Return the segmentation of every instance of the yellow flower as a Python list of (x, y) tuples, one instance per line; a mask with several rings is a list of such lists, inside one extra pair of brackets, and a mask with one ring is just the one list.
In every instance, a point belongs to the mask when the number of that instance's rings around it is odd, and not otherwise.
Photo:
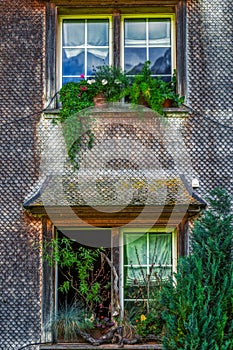
[(145, 321), (146, 319), (145, 315), (143, 313), (140, 318), (141, 318), (141, 321)]

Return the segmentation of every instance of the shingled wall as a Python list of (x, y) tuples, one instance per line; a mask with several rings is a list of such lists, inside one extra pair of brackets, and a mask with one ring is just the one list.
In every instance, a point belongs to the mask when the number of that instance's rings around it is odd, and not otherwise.
[(232, 21), (233, 7), (233, 3), (229, 0), (223, 2), (218, 0), (209, 1), (207, 0), (195, 0), (191, 1), (187, 1), (187, 20), (188, 28), (187, 41), (188, 53), (187, 57), (188, 77), (188, 89), (187, 104), (193, 109), (193, 113), (187, 121), (184, 131), (186, 142), (186, 146), (190, 153), (195, 171), (195, 175), (200, 181), (200, 188), (199, 193), (206, 195), (210, 189), (219, 186), (226, 188), (232, 195), (233, 191), (233, 122), (232, 89), (233, 64), (232, 55), (232, 38), (233, 26)]
[(23, 211), (22, 205), (24, 198), (33, 187), (38, 177), (38, 164), (39, 158), (35, 151), (37, 141), (36, 132), (36, 125), (40, 117), (40, 112), (43, 108), (43, 79), (45, 4), (41, 2), (32, 0), (6, 0), (0, 2), (1, 44), (0, 70), (1, 82), (1, 101), (0, 105), (1, 125), (1, 182), (0, 265), (0, 350), (17, 349), (26, 344), (39, 341), (40, 332), (41, 304), (40, 295), (40, 269), (39, 250), (34, 248), (32, 243), (38, 244), (38, 240), (41, 234), (41, 220), (35, 218), (31, 219), (29, 215)]
[[(38, 250), (33, 248), (33, 243), (38, 243), (41, 236), (41, 219), (32, 217), (21, 208), (23, 201), (33, 189), (38, 180), (40, 155), (36, 151), (37, 142), (36, 127), (40, 117), (40, 112), (43, 108), (45, 41), (45, 1), (27, 0), (5, 0), (0, 3), (1, 43), (1, 103), (0, 107), (2, 136), (1, 155), (2, 166), (1, 185), (0, 286), (0, 350), (18, 349), (24, 345), (40, 341), (41, 317), (41, 266)], [(221, 186), (233, 193), (232, 172), (232, 149), (233, 145), (231, 92), (233, 71), (232, 48), (232, 24), (233, 4), (231, 0), (187, 0), (188, 27), (187, 38), (188, 53), (187, 60), (188, 91), (187, 102), (193, 111), (184, 124), (183, 133), (193, 164), (194, 172), (193, 176), (200, 180), (199, 194), (206, 195), (212, 187)]]

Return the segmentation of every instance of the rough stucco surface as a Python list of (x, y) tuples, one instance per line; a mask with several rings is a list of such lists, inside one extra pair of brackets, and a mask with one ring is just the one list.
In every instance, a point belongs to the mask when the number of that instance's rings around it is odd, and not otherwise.
[[(0, 277), (0, 303), (1, 307), (0, 320), (1, 327), (0, 338), (0, 350), (18, 349), (27, 344), (40, 341), (40, 326), (41, 312), (40, 283), (41, 277), (39, 254), (32, 246), (32, 242), (38, 242), (41, 234), (41, 219), (32, 218), (23, 211), (22, 204), (35, 187), (39, 178), (39, 170), (40, 154), (36, 153), (37, 138), (36, 131), (40, 117), (39, 113), (43, 108), (43, 94), (45, 15), (45, 2), (32, 0), (6, 0), (0, 2), (1, 38), (1, 120), (2, 141), (1, 150), (2, 169), (1, 180), (1, 194)], [(181, 131), (192, 162), (193, 176), (198, 178), (200, 182), (199, 194), (205, 195), (214, 187), (221, 186), (233, 192), (232, 160), (233, 135), (231, 122), (232, 118), (232, 109), (231, 92), (233, 71), (232, 50), (232, 24), (233, 2), (229, 0), (223, 2), (218, 0), (187, 1), (188, 28), (187, 39), (188, 53), (187, 58), (188, 94), (187, 103), (193, 110), (192, 114), (185, 120)]]

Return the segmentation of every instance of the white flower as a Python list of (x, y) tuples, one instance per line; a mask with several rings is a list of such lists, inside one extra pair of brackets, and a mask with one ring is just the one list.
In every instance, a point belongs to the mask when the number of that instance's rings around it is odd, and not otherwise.
[(92, 84), (96, 82), (95, 79), (91, 79), (87, 80), (88, 85), (89, 84)]
[(119, 79), (115, 79), (114, 82), (116, 84), (121, 84), (121, 81)]
[(108, 84), (108, 81), (105, 79), (102, 80), (102, 85), (104, 85)]

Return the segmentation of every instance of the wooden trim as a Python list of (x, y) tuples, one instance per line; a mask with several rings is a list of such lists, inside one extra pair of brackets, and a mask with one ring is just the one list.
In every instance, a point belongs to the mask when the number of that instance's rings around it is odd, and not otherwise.
[(177, 35), (176, 34), (177, 40), (176, 50), (177, 72), (177, 90), (180, 95), (186, 96), (187, 92), (187, 67), (186, 58), (187, 56), (186, 39), (187, 41), (186, 34), (187, 29), (186, 24), (186, 1), (184, 0), (180, 0), (176, 7), (176, 21), (177, 21), (176, 25)]
[(121, 16), (120, 11), (116, 10), (113, 13), (113, 62), (114, 66), (119, 67), (120, 67), (120, 51), (121, 39), (120, 35), (121, 21)]
[(198, 215), (201, 210), (201, 205), (176, 205), (175, 207), (171, 206), (163, 206), (165, 207), (157, 206), (140, 206), (134, 207), (128, 206), (117, 212), (113, 210), (110, 211), (108, 206), (108, 212), (104, 211), (104, 207), (98, 210), (94, 208), (86, 206), (84, 207), (64, 207), (60, 206), (54, 207), (30, 207), (30, 211), (34, 214), (47, 214), (50, 219), (52, 220), (54, 225), (59, 228), (72, 227), (82, 227), (90, 225), (96, 227), (120, 227), (125, 225), (129, 225), (133, 227), (136, 227), (148, 225), (151, 227), (155, 227), (159, 225), (165, 225), (169, 222), (169, 225), (177, 226), (184, 218), (186, 219)]
[(144, 7), (147, 6), (168, 6), (175, 5), (180, 1), (178, 0), (113, 0), (99, 0), (101, 1), (95, 0), (52, 0), (50, 1), (58, 6), (71, 6), (88, 8), (93, 7), (110, 7), (115, 8), (122, 7), (126, 7), (133, 6), (131, 7), (140, 6)]
[[(47, 260), (42, 258), (42, 334), (41, 338), (43, 342), (54, 341), (52, 331), (49, 327), (49, 323), (53, 318), (54, 314), (55, 298), (55, 277), (54, 272), (55, 274), (54, 268), (48, 264)], [(53, 226), (51, 222), (47, 217), (43, 216), (42, 219), (42, 245), (46, 242), (50, 242), (53, 237)]]
[(188, 238), (189, 240), (188, 233), (188, 221), (186, 220), (182, 220), (178, 227), (178, 233), (179, 231), (178, 238), (178, 256), (180, 257), (188, 255)]
[[(46, 99), (46, 104), (50, 103), (55, 95), (56, 91), (56, 39), (57, 21), (57, 17), (56, 6), (51, 3), (46, 3), (46, 42), (45, 69), (46, 89), (45, 93)], [(50, 108), (56, 108), (56, 99), (54, 99), (50, 105)]]

